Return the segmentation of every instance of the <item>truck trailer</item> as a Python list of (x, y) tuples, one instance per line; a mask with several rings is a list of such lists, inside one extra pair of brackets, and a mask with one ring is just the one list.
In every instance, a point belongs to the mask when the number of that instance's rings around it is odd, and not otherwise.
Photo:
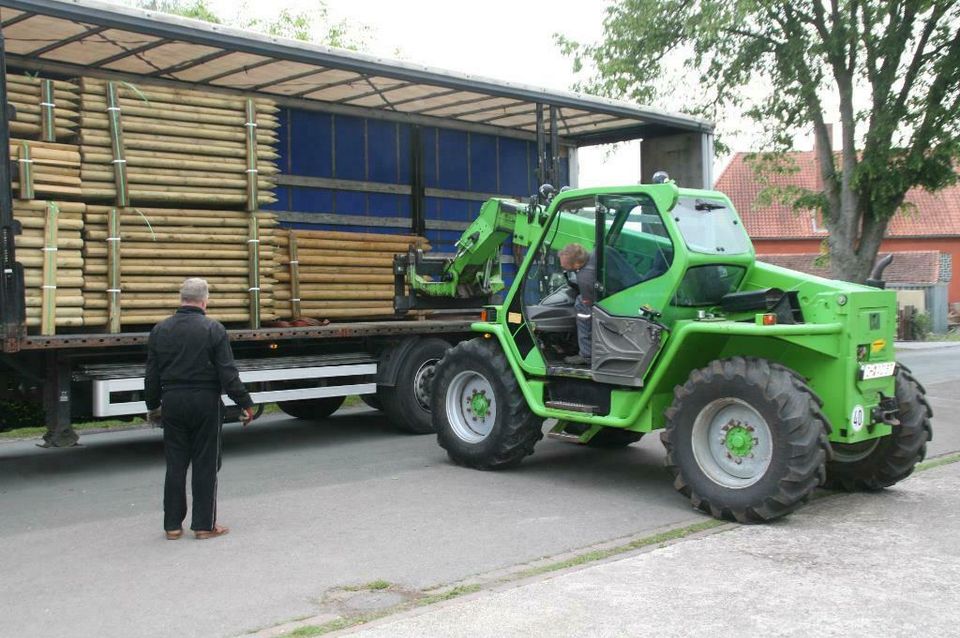
[[(161, 125), (139, 130), (132, 124), (151, 104), (149, 96), (195, 95), (201, 111), (208, 100), (238, 100), (249, 108), (237, 134), (247, 140), (248, 158), (234, 176), (248, 196), (223, 207), (222, 219), (269, 216), (279, 229), (399, 235), (419, 238), (430, 245), (432, 258), (454, 257), (462, 234), (489, 198), (525, 199), (542, 185), (577, 186), (577, 151), (580, 147), (641, 139), (644, 176), (662, 168), (687, 187), (711, 187), (712, 123), (604, 99), (479, 78), (135, 9), (84, 1), (0, 0), (0, 102), (7, 106), (12, 79), (42, 82), (38, 104), (0, 113), (0, 333), (0, 398), (8, 404), (41, 406), (50, 447), (77, 442), (71, 422), (134, 416), (146, 411), (141, 396), (148, 325), (131, 319), (136, 293), (122, 288), (122, 263), (86, 283), (83, 296), (96, 294), (97, 313), (81, 315), (77, 325), (59, 325), (34, 306), (23, 263), (57, 264), (57, 241), (25, 227), (15, 214), (15, 203), (32, 199), (48, 217), (58, 214), (47, 199), (103, 206), (104, 248), (82, 248), (89, 260), (120, 261), (120, 229), (126, 214), (152, 218), (147, 206), (189, 208), (183, 200), (156, 201), (170, 186), (140, 191), (122, 181), (134, 158), (120, 155), (123, 140), (134, 148), (146, 129), (177, 136)], [(309, 418), (328, 417), (348, 395), (362, 395), (401, 428), (413, 432), (433, 432), (429, 392), (434, 366), (450, 346), (470, 337), (480, 304), (451, 303), (421, 311), (405, 302), (375, 316), (330, 313), (332, 323), (302, 321), (268, 322), (260, 317), (261, 282), (250, 279), (250, 311), (227, 325), (242, 376), (257, 403), (277, 402), (290, 415)], [(71, 142), (70, 119), (62, 116), (57, 82), (71, 82), (85, 90), (102, 91), (102, 112), (81, 116), (81, 126), (102, 126), (104, 138), (115, 143), (108, 170), (87, 170), (86, 151), (80, 193), (47, 198), (24, 189), (34, 162), (29, 144), (10, 145), (11, 135)], [(263, 198), (261, 166), (248, 151), (260, 138), (275, 140), (271, 198)], [(499, 265), (509, 281), (517, 254), (507, 241)], [(170, 183), (182, 165), (153, 169), (151, 182)], [(201, 245), (183, 264), (200, 263), (218, 247)], [(56, 300), (58, 291), (44, 279), (36, 294)], [(313, 318), (323, 320), (324, 307), (337, 304), (315, 301)], [(101, 188), (87, 191), (87, 176), (105, 180)], [(257, 223), (251, 223), (250, 245), (258, 246)], [(299, 305), (304, 294), (295, 292), (284, 303)], [(268, 135), (261, 126), (267, 116), (276, 129)], [(150, 308), (155, 315), (174, 311), (172, 306)], [(190, 275), (204, 277), (206, 268), (199, 264)], [(187, 196), (203, 187), (180, 187)], [(397, 298), (409, 300), (408, 291), (398, 290)], [(263, 265), (254, 260), (250, 274)], [(284, 265), (294, 268), (295, 254)]]

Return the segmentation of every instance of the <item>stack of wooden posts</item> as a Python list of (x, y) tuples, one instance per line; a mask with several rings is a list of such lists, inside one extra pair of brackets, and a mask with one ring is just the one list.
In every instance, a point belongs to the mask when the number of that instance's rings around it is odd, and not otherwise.
[(270, 100), (235, 97), (177, 88), (148, 86), (83, 78), (81, 82), (81, 136), (83, 195), (88, 201), (107, 200), (119, 204), (150, 204), (212, 208), (249, 208), (250, 201), (263, 205), (277, 201), (273, 191), (276, 176), (277, 106)]
[[(253, 261), (250, 254), (250, 212), (193, 210), (139, 207), (120, 210), (114, 207), (90, 205), (87, 209), (84, 230), (84, 273), (83, 316), (85, 325), (108, 325), (111, 319), (111, 303), (116, 296), (120, 310), (118, 319), (121, 325), (144, 325), (154, 323), (168, 316), (179, 304), (178, 290), (187, 277), (202, 277), (210, 284), (211, 296), (208, 315), (222, 322), (251, 322), (251, 299), (263, 321), (276, 319), (273, 297), (275, 264), (274, 231), (278, 221), (272, 213), (256, 212), (259, 238), (256, 276), (249, 277)], [(111, 211), (117, 211), (116, 227), (119, 235), (110, 235)], [(113, 244), (117, 253), (111, 257)], [(111, 267), (116, 260), (118, 268)]]
[(84, 205), (80, 203), (14, 200), (14, 215), (24, 229), (16, 239), (17, 259), (24, 267), (26, 292), (25, 296), (27, 325), (43, 334), (54, 334), (56, 327), (83, 326), (83, 278), (82, 237)]
[(74, 83), (66, 81), (41, 79), (29, 76), (11, 74), (6, 76), (7, 99), (16, 109), (14, 118), (9, 122), (11, 136), (16, 137), (50, 142), (70, 140), (77, 134), (79, 121), (79, 87)]
[(275, 310), (279, 316), (286, 319), (312, 318), (323, 319), (388, 317), (394, 314), (393, 304), (394, 292), (393, 258), (395, 254), (406, 253), (411, 246), (425, 250), (431, 248), (425, 239), (414, 235), (402, 235), (311, 230), (280, 230), (275, 235), (279, 255), (278, 262)]
[(16, 169), (11, 173), (13, 191), (18, 199), (30, 200), (40, 197), (78, 199), (81, 193), (80, 158), (79, 148), (75, 145), (13, 139), (10, 142), (10, 158)]

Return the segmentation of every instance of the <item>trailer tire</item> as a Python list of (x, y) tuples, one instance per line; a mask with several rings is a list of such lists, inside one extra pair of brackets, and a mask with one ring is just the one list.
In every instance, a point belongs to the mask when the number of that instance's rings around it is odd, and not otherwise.
[(406, 432), (417, 434), (426, 434), (435, 432), (430, 410), (430, 398), (436, 365), (451, 346), (447, 341), (437, 338), (425, 338), (417, 341), (405, 354), (399, 366), (395, 386), (382, 386), (377, 395), (381, 402), (384, 410), (395, 425)]
[(331, 397), (278, 402), (278, 406), (283, 412), (292, 417), (308, 420), (322, 420), (332, 415), (344, 402), (347, 397), (341, 396), (336, 397)]
[(786, 515), (801, 505), (825, 478), (825, 466), (829, 453), (828, 425), (822, 413), (816, 396), (799, 375), (782, 366), (760, 358), (733, 357), (712, 362), (706, 367), (693, 371), (685, 383), (675, 388), (673, 404), (666, 412), (666, 426), (660, 437), (667, 451), (666, 466), (673, 475), (675, 489), (689, 498), (694, 507), (717, 518), (745, 523), (765, 522)]
[(483, 470), (501, 469), (518, 465), (525, 457), (533, 453), (535, 444), (543, 437), (542, 426), (543, 420), (530, 410), (512, 370), (498, 343), (493, 340), (480, 338), (460, 343), (448, 352), (437, 366), (434, 392), (432, 398), (432, 411), (439, 444), (453, 461), (461, 465)]
[(860, 444), (833, 444), (834, 458), (827, 466), (827, 487), (847, 491), (877, 491), (890, 486), (908, 477), (917, 465), (925, 458), (927, 442), (932, 439), (932, 410), (925, 396), (925, 390), (906, 366), (898, 364), (895, 374), (895, 393), (900, 409), (900, 426), (894, 428), (892, 434)]

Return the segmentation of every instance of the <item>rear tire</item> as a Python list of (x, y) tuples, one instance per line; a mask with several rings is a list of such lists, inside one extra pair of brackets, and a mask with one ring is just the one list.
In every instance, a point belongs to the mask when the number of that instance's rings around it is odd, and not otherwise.
[(286, 414), (293, 417), (308, 420), (319, 420), (324, 419), (332, 415), (344, 402), (346, 397), (345, 396), (334, 397), (278, 402), (278, 407)]
[(735, 357), (711, 362), (707, 367), (692, 372), (684, 385), (676, 387), (672, 404), (665, 414), (667, 421), (661, 439), (667, 451), (666, 466), (675, 477), (674, 488), (689, 498), (694, 507), (717, 518), (747, 523), (768, 521), (790, 513), (804, 502), (825, 477), (825, 465), (829, 452), (828, 429), (815, 395), (797, 374), (783, 366), (758, 358)]
[(391, 421), (398, 427), (407, 432), (418, 434), (426, 434), (435, 432), (430, 411), (430, 398), (436, 365), (451, 346), (448, 342), (438, 338), (426, 338), (418, 341), (409, 349), (399, 367), (396, 384), (392, 387), (382, 386), (377, 395)]
[(437, 366), (432, 405), (433, 422), (436, 428), (439, 443), (455, 463), (477, 469), (499, 469), (515, 466), (534, 451), (534, 446), (543, 436), (542, 428), (543, 420), (530, 410), (506, 358), (497, 341), (479, 338), (464, 342), (449, 350)]
[(898, 364), (895, 376), (895, 393), (900, 413), (900, 426), (895, 427), (890, 435), (859, 444), (833, 444), (834, 460), (827, 465), (827, 487), (849, 491), (877, 491), (901, 481), (910, 475), (916, 466), (925, 458), (927, 442), (932, 439), (932, 427), (930, 421), (932, 411), (925, 397), (925, 390), (905, 366)]

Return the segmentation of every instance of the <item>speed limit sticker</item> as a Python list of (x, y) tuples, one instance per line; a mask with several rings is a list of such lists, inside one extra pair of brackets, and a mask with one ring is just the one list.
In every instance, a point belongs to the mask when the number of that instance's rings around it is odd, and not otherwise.
[(851, 427), (854, 432), (858, 432), (863, 429), (865, 422), (865, 411), (862, 405), (856, 405), (853, 410), (850, 419)]

